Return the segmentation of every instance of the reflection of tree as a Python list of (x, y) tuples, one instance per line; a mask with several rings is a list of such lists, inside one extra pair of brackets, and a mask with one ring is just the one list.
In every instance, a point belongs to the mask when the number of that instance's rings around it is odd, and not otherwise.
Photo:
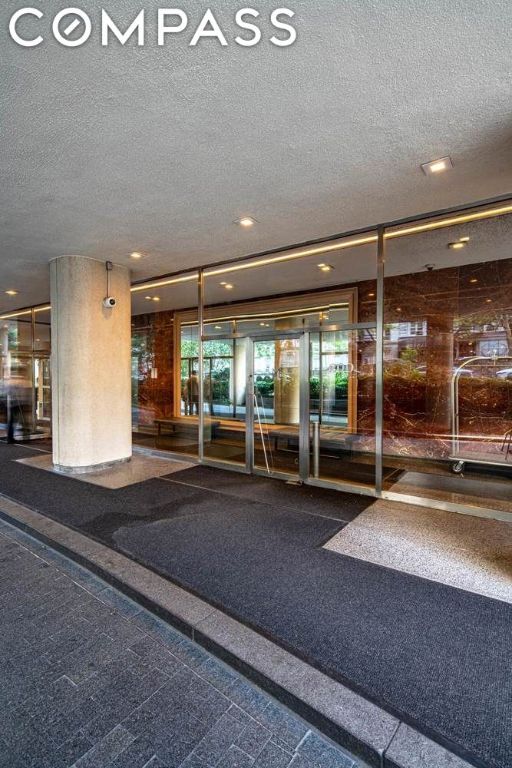
[(474, 312), (458, 318), (455, 333), (456, 339), (467, 341), (474, 337), (476, 328), (481, 331), (489, 330), (488, 326), (491, 326), (494, 331), (498, 331), (502, 330), (505, 334), (505, 338), (507, 343), (507, 354), (512, 354), (512, 311), (502, 308), (498, 308), (494, 310), (488, 309), (479, 309)]

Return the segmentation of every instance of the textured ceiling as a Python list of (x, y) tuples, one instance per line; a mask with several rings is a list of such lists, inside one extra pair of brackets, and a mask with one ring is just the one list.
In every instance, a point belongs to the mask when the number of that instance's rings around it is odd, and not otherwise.
[[(375, 281), (377, 269), (377, 250), (375, 242), (341, 249), (324, 256), (308, 256), (272, 265), (257, 266), (261, 259), (248, 262), (254, 266), (205, 277), (205, 305), (214, 305), (295, 292), (304, 292), (356, 284), (366, 281)], [(479, 265), (489, 260), (499, 261), (512, 258), (512, 214), (387, 240), (385, 267), (385, 276), (425, 272), (427, 265), (435, 271), (465, 265)], [(191, 308), (197, 305), (197, 280), (191, 280), (186, 282), (137, 291), (132, 296), (133, 313), (138, 314), (169, 309)], [(450, 250), (449, 243), (468, 237), (469, 241), (462, 250)], [(318, 262), (326, 262), (334, 269), (326, 274), (318, 268)], [(234, 287), (227, 292), (222, 282), (228, 282)], [(355, 238), (348, 238), (344, 244), (352, 242)], [(155, 296), (160, 301), (152, 303)]]
[[(280, 49), (263, 42), (250, 50), (205, 39), (195, 48), (188, 48), (189, 32), (174, 36), (163, 50), (156, 47), (150, 32), (147, 47), (99, 47), (97, 25), (89, 42), (83, 48), (65, 49), (49, 39), (39, 49), (21, 49), (7, 38), (7, 21), (21, 3), (4, 0), (0, 11), (1, 83), (0, 217), (2, 234), (0, 258), (0, 311), (48, 300), (48, 259), (70, 252), (130, 264), (129, 253), (135, 249), (146, 255), (134, 268), (134, 280), (416, 214), (512, 192), (512, 60), (509, 53), (512, 6), (508, 0), (356, 0), (293, 0), (299, 39), (291, 48)], [(143, 6), (151, 21), (161, 3), (120, 0), (105, 5), (119, 23), (130, 21)], [(454, 170), (429, 179), (419, 169), (420, 163), (448, 154), (454, 159)], [(231, 19), (241, 4), (218, 0), (212, 4), (230, 40), (236, 35)], [(241, 214), (253, 214), (259, 224), (248, 232), (232, 223)], [(77, 4), (98, 20), (101, 3), (82, 2)], [(180, 2), (194, 20), (199, 21), (198, 2)], [(50, 17), (65, 4), (52, 1), (39, 4)], [(264, 16), (279, 4), (263, 0), (256, 5)], [(2, 294), (9, 287), (21, 292), (12, 300)]]

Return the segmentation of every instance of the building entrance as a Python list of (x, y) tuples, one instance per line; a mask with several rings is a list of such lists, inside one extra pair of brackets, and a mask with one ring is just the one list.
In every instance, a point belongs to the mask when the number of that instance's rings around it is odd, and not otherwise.
[(301, 354), (304, 350), (304, 335), (275, 335), (270, 337), (249, 339), (247, 346), (247, 369), (248, 373), (247, 390), (248, 405), (246, 415), (248, 470), (255, 473), (279, 476), (284, 474), (299, 478), (300, 472), (301, 455), (308, 448), (306, 444), (307, 435), (301, 434), (301, 425), (306, 415), (300, 412), (304, 409), (304, 393), (307, 383), (301, 376)]
[(374, 492), (376, 484), (375, 437), (375, 332), (373, 328), (362, 329), (355, 327), (337, 328), (333, 325), (330, 329), (316, 328), (302, 332), (292, 331), (263, 333), (236, 340), (244, 353), (237, 366), (244, 369), (243, 394), (238, 423), (212, 416), (208, 404), (204, 403), (204, 425), (208, 439), (204, 459), (209, 463), (221, 460), (239, 464), (246, 472), (327, 486), (346, 487), (353, 490)]

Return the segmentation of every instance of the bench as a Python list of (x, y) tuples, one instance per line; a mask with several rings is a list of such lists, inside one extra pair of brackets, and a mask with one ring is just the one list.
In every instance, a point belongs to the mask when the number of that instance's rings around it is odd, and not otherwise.
[[(198, 428), (198, 419), (194, 418), (177, 416), (158, 419), (155, 419), (154, 422), (157, 427), (159, 438), (162, 434), (162, 429), (168, 429), (173, 434), (183, 433), (188, 435), (192, 434), (197, 438)], [(215, 436), (216, 432), (220, 425), (220, 421), (213, 421), (205, 418), (205, 426), (210, 426), (212, 435)]]

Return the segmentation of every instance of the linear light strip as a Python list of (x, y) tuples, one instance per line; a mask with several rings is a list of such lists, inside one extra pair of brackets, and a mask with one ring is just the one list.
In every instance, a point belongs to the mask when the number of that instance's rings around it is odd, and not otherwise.
[(0, 320), (4, 320), (13, 319), (17, 317), (25, 316), (30, 315), (34, 310), (34, 313), (51, 310), (51, 305), (46, 305), (48, 306), (43, 306), (37, 307), (33, 309), (31, 308), (26, 310), (16, 311), (11, 313), (0, 315)]
[(282, 255), (259, 260), (255, 262), (248, 262), (221, 268), (205, 272), (205, 277), (210, 277), (247, 269), (293, 260), (309, 256), (313, 256), (346, 249), (350, 247), (355, 247), (375, 242), (377, 241), (377, 235), (360, 238), (354, 240), (336, 243), (296, 252), (287, 253)]
[[(257, 260), (239, 263), (205, 272), (205, 277), (211, 277), (294, 260), (310, 256), (319, 255), (378, 242), (377, 234), (342, 242), (338, 242)], [(500, 207), (412, 226), (384, 233), (384, 238), (388, 240), (428, 231), (439, 229), (480, 220), (484, 220), (512, 213), (512, 204)], [(134, 293), (167, 286), (198, 280), (198, 273), (132, 286), (130, 290)], [(0, 320), (9, 319), (28, 314), (32, 310), (21, 311), (0, 316)], [(51, 309), (48, 307), (35, 308), (36, 312)]]
[(507, 214), (512, 213), (512, 205), (508, 205), (497, 209), (493, 209), (441, 220), (426, 223), (385, 233), (385, 239), (391, 239), (408, 235), (457, 225), (467, 223), (478, 220), (483, 220), (496, 217)]
[[(205, 318), (205, 325), (212, 325), (219, 322), (238, 321), (249, 321), (266, 319), (271, 320), (286, 319), (290, 317), (308, 314), (315, 314), (323, 312), (329, 312), (338, 309), (348, 307), (348, 302), (332, 304), (325, 304), (320, 306), (300, 308), (291, 310), (284, 310), (273, 313), (268, 313), (262, 312), (255, 314), (232, 315), (219, 317)], [(182, 326), (194, 326), (198, 324), (196, 320), (182, 322)]]
[[(325, 245), (265, 258), (254, 261), (249, 261), (218, 268), (205, 272), (205, 277), (212, 277), (273, 264), (281, 263), (298, 259), (347, 249), (377, 242), (377, 235), (369, 235), (369, 236), (341, 242), (332, 243)], [(384, 234), (385, 239), (393, 239), (419, 233), (453, 226), (479, 220), (483, 220), (507, 214), (512, 213), (512, 205), (500, 207), (463, 215), (402, 228)], [(131, 291), (140, 291), (197, 279), (196, 274), (133, 287)]]
[(195, 274), (173, 278), (166, 280), (158, 281), (151, 283), (145, 283), (140, 285), (132, 286), (130, 290), (134, 293), (135, 292), (139, 292), (170, 285), (177, 284), (194, 280), (194, 281), (198, 281), (198, 273), (193, 273)]

